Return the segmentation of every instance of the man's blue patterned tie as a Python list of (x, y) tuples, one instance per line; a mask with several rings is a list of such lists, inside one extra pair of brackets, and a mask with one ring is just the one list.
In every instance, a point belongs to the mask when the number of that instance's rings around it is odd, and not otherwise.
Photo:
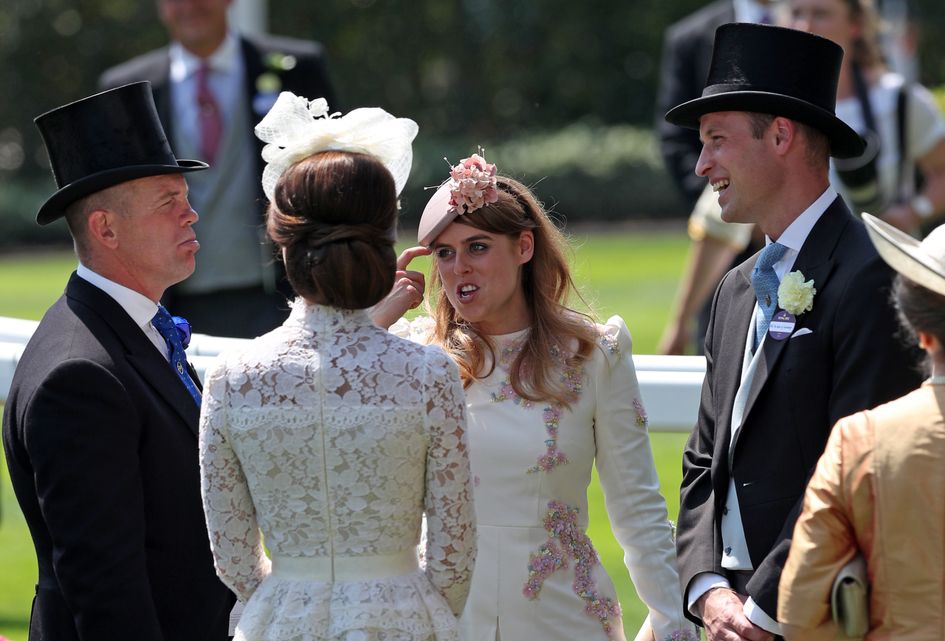
[(777, 308), (777, 293), (780, 283), (779, 279), (772, 266), (781, 259), (788, 248), (778, 243), (774, 242), (767, 245), (761, 252), (753, 270), (751, 280), (761, 312), (756, 315), (754, 348), (760, 345), (764, 336), (768, 329), (772, 317)]
[(151, 322), (164, 339), (169, 348), (170, 356), (170, 364), (198, 406), (201, 402), (201, 394), (190, 375), (180, 332), (175, 324), (171, 315), (164, 307), (159, 305), (158, 310)]

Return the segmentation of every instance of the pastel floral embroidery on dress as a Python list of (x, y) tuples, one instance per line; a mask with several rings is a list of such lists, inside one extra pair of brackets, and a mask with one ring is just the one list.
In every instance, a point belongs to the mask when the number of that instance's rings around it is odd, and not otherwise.
[(648, 427), (648, 417), (645, 409), (640, 399), (634, 398), (632, 403), (636, 414), (636, 422), (639, 427)]
[(600, 345), (612, 355), (620, 355), (620, 350), (617, 338), (613, 336), (602, 334), (600, 338)]
[(541, 545), (537, 553), (530, 555), (528, 567), (529, 576), (522, 593), (530, 600), (538, 599), (545, 580), (558, 569), (567, 568), (570, 560), (574, 562), (574, 573), (573, 590), (585, 603), (584, 613), (598, 618), (606, 634), (611, 638), (621, 613), (620, 605), (616, 600), (602, 595), (598, 592), (591, 574), (594, 567), (600, 564), (598, 556), (586, 534), (582, 531), (577, 522), (579, 510), (553, 499), (548, 504), (549, 509), (543, 520), (544, 529), (549, 533), (549, 539)]
[(673, 631), (669, 636), (664, 637), (663, 641), (699, 641), (700, 636), (691, 630), (681, 629)]
[(542, 471), (549, 472), (559, 465), (565, 464), (569, 462), (568, 458), (557, 446), (558, 429), (561, 415), (561, 408), (557, 403), (544, 408), (543, 416), (548, 437), (545, 442), (546, 446), (546, 452), (539, 457), (536, 464), (529, 468), (526, 472), (531, 473)]
[(492, 392), (492, 398), (493, 402), (502, 402), (508, 400), (512, 400), (515, 404), (520, 405), (525, 408), (530, 408), (533, 404), (530, 400), (524, 399), (517, 394), (511, 384), (510, 375), (510, 369), (515, 357), (522, 349), (524, 339), (520, 339), (503, 348), (500, 354), (498, 365), (506, 374), (503, 380), (500, 384), (498, 393)]
[[(543, 417), (548, 437), (545, 442), (546, 452), (540, 456), (535, 464), (527, 470), (528, 474), (542, 471), (549, 472), (558, 466), (569, 462), (567, 455), (559, 449), (557, 442), (559, 425), (564, 407), (561, 403), (555, 402), (546, 407), (543, 413)], [(564, 367), (562, 375), (562, 379), (572, 398), (576, 399), (582, 392), (583, 368), (570, 368)], [(558, 357), (557, 352), (552, 355)]]
[[(535, 465), (528, 468), (527, 473), (549, 472), (558, 466), (569, 462), (567, 455), (558, 448), (557, 441), (561, 416), (564, 408), (562, 404), (555, 402), (545, 407), (542, 414), (548, 437), (545, 441), (546, 451), (538, 457)], [(511, 400), (524, 408), (531, 408), (534, 403), (519, 396), (511, 385), (510, 370), (515, 357), (523, 349), (524, 337), (501, 350), (498, 365), (506, 374), (499, 386), (498, 392), (492, 392), (492, 402), (500, 402)], [(583, 386), (583, 368), (565, 368), (562, 373), (562, 380), (570, 393), (575, 399), (579, 396)], [(560, 352), (554, 348), (551, 354), (553, 358), (560, 359)]]
[(554, 541), (550, 540), (540, 546), (538, 552), (530, 555), (528, 567), (529, 571), (529, 577), (523, 590), (523, 594), (530, 600), (537, 599), (545, 580), (558, 569), (568, 567), (568, 560)]
[[(641, 427), (648, 427), (648, 416), (641, 400), (635, 397), (632, 402), (636, 416), (636, 424)], [(617, 338), (603, 333), (600, 338), (600, 343), (603, 348), (612, 354), (620, 356), (620, 348)]]

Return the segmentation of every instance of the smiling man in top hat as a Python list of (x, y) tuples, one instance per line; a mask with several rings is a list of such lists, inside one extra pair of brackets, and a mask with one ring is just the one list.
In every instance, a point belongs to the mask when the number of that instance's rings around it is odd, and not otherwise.
[(828, 158), (858, 155), (863, 143), (857, 134), (834, 116), (836, 86), (842, 55), (840, 46), (817, 36), (785, 28), (733, 23), (718, 28), (708, 80), (702, 96), (671, 109), (665, 116), (673, 124), (699, 129), (703, 147), (696, 169), (717, 191), (724, 221), (757, 224), (766, 236), (766, 248), (726, 274), (714, 296), (705, 347), (707, 369), (697, 423), (686, 446), (677, 539), (680, 576), (690, 616), (705, 627), (709, 639), (771, 639), (780, 633), (776, 617), (778, 583), (808, 478), (822, 452), (831, 426), (841, 417), (896, 397), (920, 384), (915, 352), (896, 341), (894, 313), (887, 301), (891, 272), (877, 255), (862, 226), (828, 183)]
[(198, 246), (192, 226), (198, 217), (188, 203), (184, 173), (206, 168), (203, 162), (176, 159), (161, 128), (147, 82), (141, 82), (102, 93), (45, 113), (35, 119), (44, 139), (59, 190), (40, 208), (36, 221), (44, 225), (64, 216), (72, 235), (79, 263), (60, 299), (48, 310), (18, 362), (3, 417), (3, 443), (13, 488), (32, 535), (40, 574), (30, 622), (30, 641), (50, 640), (223, 641), (228, 635), (228, 617), (235, 598), (215, 576), (201, 503), (197, 448), (200, 386), (183, 353), (184, 333), (159, 303), (165, 288), (191, 275)]

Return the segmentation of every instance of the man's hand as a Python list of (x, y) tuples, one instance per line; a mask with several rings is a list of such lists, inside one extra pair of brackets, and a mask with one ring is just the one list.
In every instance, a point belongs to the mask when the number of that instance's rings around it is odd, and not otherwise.
[(689, 322), (684, 320), (671, 321), (664, 330), (658, 349), (658, 353), (666, 355), (686, 355), (690, 340), (690, 333)]
[(394, 286), (388, 295), (369, 310), (369, 314), (375, 325), (387, 329), (410, 309), (416, 308), (422, 303), (425, 289), (425, 278), (422, 272), (407, 270), (409, 263), (416, 257), (430, 254), (431, 250), (425, 247), (417, 247), (405, 249), (398, 258)]
[(708, 641), (773, 641), (773, 635), (767, 631), (755, 625), (745, 616), (743, 606), (747, 598), (728, 588), (718, 587), (710, 590), (700, 597), (697, 603), (703, 622)]

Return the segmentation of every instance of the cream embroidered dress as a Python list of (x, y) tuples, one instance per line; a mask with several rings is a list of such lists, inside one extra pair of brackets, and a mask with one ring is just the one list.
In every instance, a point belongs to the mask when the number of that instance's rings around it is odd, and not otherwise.
[[(569, 409), (553, 403), (531, 402), (518, 398), (509, 383), (508, 367), (529, 330), (494, 337), (499, 364), (488, 378), (475, 382), (465, 390), (478, 532), (478, 553), (470, 595), (460, 623), (464, 641), (585, 640), (624, 639), (620, 610), (613, 585), (586, 534), (588, 519), (586, 492), (596, 463), (614, 533), (625, 551), (625, 562), (638, 593), (648, 607), (657, 640), (690, 638), (695, 629), (684, 618), (671, 529), (653, 461), (642, 403), (631, 355), (631, 337), (623, 320), (615, 316), (599, 328), (600, 343), (581, 369), (561, 371), (562, 378), (578, 397)], [(408, 323), (401, 321), (391, 330), (424, 341), (430, 319), (418, 319)]]
[[(235, 639), (277, 641), (442, 641), (458, 639), (456, 618), (466, 601), (475, 553), (475, 533), (461, 385), (455, 365), (440, 349), (417, 345), (374, 327), (366, 313), (296, 302), (285, 324), (224, 358), (207, 376), (200, 430), (200, 452), (204, 505), (218, 574), (246, 605)], [(424, 569), (418, 569), (417, 548), (423, 512), (428, 522)], [(270, 556), (263, 551), (260, 529)]]

